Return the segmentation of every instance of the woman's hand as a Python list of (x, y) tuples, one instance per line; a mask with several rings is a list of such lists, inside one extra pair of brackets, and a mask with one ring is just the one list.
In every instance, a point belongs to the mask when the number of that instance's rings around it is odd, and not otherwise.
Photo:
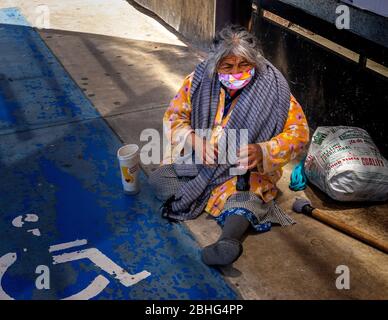
[(204, 138), (198, 137), (200, 136), (195, 135), (195, 133), (191, 133), (191, 139), (188, 140), (190, 140), (192, 149), (196, 152), (197, 155), (201, 154), (202, 162), (203, 164), (210, 165), (215, 165), (217, 160), (218, 151), (217, 147), (212, 145)]
[(240, 149), (238, 154), (239, 158), (238, 161), (238, 165), (244, 169), (250, 170), (256, 167), (261, 163), (262, 159), (262, 152), (261, 147), (257, 144), (248, 144)]

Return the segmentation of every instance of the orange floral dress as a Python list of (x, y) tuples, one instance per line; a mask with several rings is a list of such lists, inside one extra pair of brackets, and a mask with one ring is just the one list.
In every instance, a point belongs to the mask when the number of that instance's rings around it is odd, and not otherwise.
[[(300, 105), (291, 94), (289, 113), (283, 130), (280, 134), (265, 142), (259, 143), (263, 156), (263, 161), (258, 166), (258, 171), (251, 172), (250, 181), (250, 190), (262, 198), (264, 202), (268, 202), (274, 199), (277, 195), (278, 191), (276, 184), (282, 175), (282, 167), (304, 150), (308, 143), (309, 139), (309, 130), (306, 118)], [(181, 88), (172, 100), (163, 117), (163, 127), (169, 143), (167, 144), (162, 164), (172, 164), (179, 155), (182, 149), (182, 144), (190, 133), (194, 131), (191, 127), (191, 109), (190, 92), (193, 73), (186, 77)], [(236, 185), (237, 177), (233, 177), (213, 190), (206, 207), (205, 211), (215, 217), (219, 216), (228, 198), (236, 192)], [(221, 88), (220, 93), (220, 97), (215, 120), (211, 135), (210, 143), (216, 143), (228, 121), (238, 100), (238, 96), (233, 102), (226, 116), (224, 114), (225, 90)]]

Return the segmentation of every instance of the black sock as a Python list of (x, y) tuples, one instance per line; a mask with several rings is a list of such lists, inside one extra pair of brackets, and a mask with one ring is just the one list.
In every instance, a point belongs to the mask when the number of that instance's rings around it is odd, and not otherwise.
[(240, 241), (242, 238), (245, 232), (248, 228), (250, 223), (245, 217), (237, 215), (231, 215), (225, 219), (224, 227), (222, 229), (222, 233), (220, 237), (220, 239), (226, 239), (224, 238), (234, 239)]
[(242, 251), (241, 239), (248, 227), (250, 223), (245, 217), (237, 215), (233, 215), (226, 218), (221, 236), (217, 242), (204, 248), (202, 251), (202, 259), (205, 264), (210, 265), (216, 265), (221, 266), (230, 264), (237, 260), (240, 255), (241, 255)]
[(224, 238), (234, 239), (240, 241), (248, 228), (250, 224), (250, 223), (245, 217), (238, 215), (231, 215), (226, 218), (225, 221), (222, 231), (222, 233), (219, 239), (226, 239)]

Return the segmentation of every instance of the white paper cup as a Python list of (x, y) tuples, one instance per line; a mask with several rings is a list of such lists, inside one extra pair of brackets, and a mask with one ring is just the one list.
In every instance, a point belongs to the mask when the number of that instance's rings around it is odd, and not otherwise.
[(135, 194), (140, 191), (139, 180), (139, 176), (138, 178), (140, 168), (139, 163), (140, 159), (139, 154), (139, 147), (135, 144), (129, 144), (122, 147), (117, 151), (117, 155), (120, 165), (120, 169), (123, 187), (125, 193), (130, 194)]

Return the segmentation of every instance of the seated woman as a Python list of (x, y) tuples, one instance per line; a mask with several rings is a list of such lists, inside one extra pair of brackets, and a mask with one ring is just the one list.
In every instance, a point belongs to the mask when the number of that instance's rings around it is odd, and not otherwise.
[[(162, 165), (150, 175), (150, 181), (158, 198), (164, 201), (164, 215), (168, 218), (178, 220), (194, 219), (204, 211), (213, 216), (222, 227), (222, 234), (217, 242), (203, 249), (202, 254), (202, 261), (209, 265), (228, 265), (235, 261), (242, 253), (241, 239), (250, 225), (258, 232), (268, 231), (273, 223), (285, 226), (295, 223), (292, 219), (274, 203), (278, 191), (276, 185), (282, 174), (282, 167), (302, 152), (309, 140), (309, 128), (302, 108), (291, 94), (287, 82), (279, 71), (260, 54), (256, 38), (244, 28), (237, 26), (228, 26), (219, 32), (214, 39), (208, 58), (197, 66), (192, 74), (186, 77), (181, 88), (168, 107), (163, 119), (164, 129), (170, 143)], [(231, 129), (239, 130), (246, 129), (247, 144), (240, 145), (237, 138), (237, 163), (220, 163), (218, 151), (220, 144)], [(238, 176), (232, 174), (230, 169), (237, 165), (241, 169), (247, 169), (251, 173), (244, 192), (236, 187)], [(202, 159), (202, 164), (181, 163), (183, 147), (190, 149), (189, 158)], [(205, 138), (197, 133), (199, 129), (210, 129), (210, 136)]]

